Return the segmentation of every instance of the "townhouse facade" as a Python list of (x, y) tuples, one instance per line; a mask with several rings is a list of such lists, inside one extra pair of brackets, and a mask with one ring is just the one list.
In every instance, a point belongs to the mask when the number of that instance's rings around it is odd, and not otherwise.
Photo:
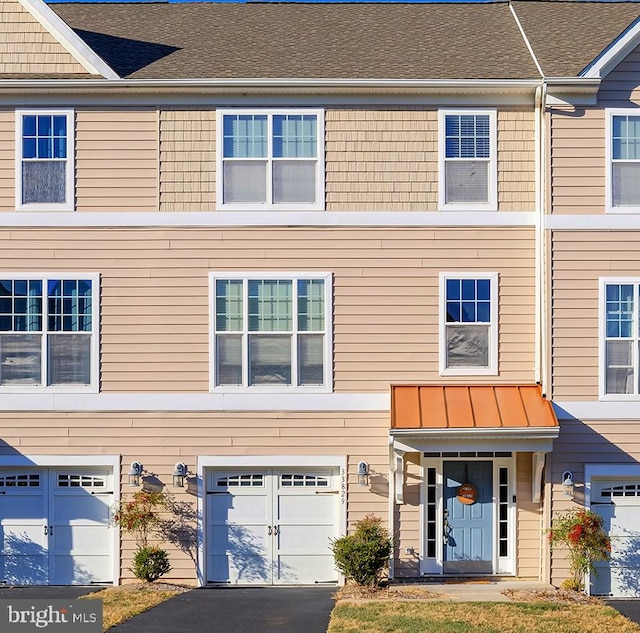
[[(167, 490), (182, 507), (170, 548), (173, 579), (198, 585), (339, 583), (328, 543), (369, 513), (383, 517), (396, 537), (391, 578), (489, 575), (562, 581), (567, 561), (548, 552), (544, 534), (554, 512), (585, 505), (603, 513), (616, 543), (615, 557), (590, 588), (595, 594), (635, 594), (632, 528), (640, 485), (634, 429), (638, 417), (638, 294), (634, 171), (637, 3), (502, 2), (475, 4), (263, 4), (259, 3), (45, 4), (37, 0), (1, 0), (0, 19), (6, 42), (0, 50), (0, 479), (1, 581), (8, 584), (127, 583), (135, 544), (110, 521), (113, 505), (138, 489)], [(551, 15), (570, 30), (562, 39), (548, 27)]]

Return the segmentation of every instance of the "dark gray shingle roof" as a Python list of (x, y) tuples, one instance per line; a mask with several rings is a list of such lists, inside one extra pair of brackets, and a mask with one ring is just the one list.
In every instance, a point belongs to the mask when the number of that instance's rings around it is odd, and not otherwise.
[(640, 16), (640, 2), (613, 2), (555, 1), (549, 2), (525, 0), (516, 0), (513, 4), (517, 15), (528, 38), (545, 75), (549, 77), (575, 77), (618, 37), (632, 23)]
[(85, 3), (51, 4), (51, 8), (63, 19), (121, 76), (133, 78), (287, 78), (454, 79), (527, 79), (539, 76), (507, 4), (503, 2), (487, 3), (362, 4), (340, 3), (321, 4), (283, 3), (170, 3), (132, 4), (122, 3), (94, 4)]

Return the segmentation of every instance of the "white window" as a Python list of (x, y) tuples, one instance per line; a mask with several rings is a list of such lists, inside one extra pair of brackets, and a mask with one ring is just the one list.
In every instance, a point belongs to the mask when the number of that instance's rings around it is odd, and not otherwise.
[(19, 275), (0, 273), (0, 390), (39, 390), (44, 388), (62, 391), (97, 390), (98, 276), (92, 274), (43, 276), (32, 274)]
[(16, 208), (20, 210), (55, 211), (68, 211), (74, 209), (74, 122), (73, 111), (65, 110), (18, 110), (16, 114)]
[(601, 279), (601, 375), (600, 379), (602, 396), (611, 396), (615, 398), (639, 397), (639, 319), (640, 279), (626, 279)]
[(496, 110), (440, 110), (439, 115), (439, 209), (444, 210), (478, 210), (493, 211), (497, 210), (496, 124)]
[(218, 208), (236, 210), (318, 210), (324, 208), (324, 129), (323, 110), (222, 110), (218, 112), (217, 130), (218, 164)]
[(615, 212), (640, 212), (640, 111), (635, 110), (609, 110), (607, 114), (607, 172), (606, 176), (607, 188), (607, 210)]
[(440, 328), (440, 370), (443, 375), (497, 374), (498, 328), (498, 273), (441, 273), (440, 278), (440, 303), (441, 307)]
[(280, 391), (295, 388), (314, 391), (329, 391), (331, 384), (331, 275), (326, 273), (318, 274), (302, 273), (296, 274), (253, 273), (241, 274), (211, 273), (212, 315), (212, 388), (218, 390), (231, 390), (249, 387), (259, 389)]

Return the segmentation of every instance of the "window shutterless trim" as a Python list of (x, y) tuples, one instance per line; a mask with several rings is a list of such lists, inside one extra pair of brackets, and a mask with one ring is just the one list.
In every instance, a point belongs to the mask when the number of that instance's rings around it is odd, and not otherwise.
[[(15, 111), (15, 198), (16, 210), (21, 211), (75, 211), (75, 118), (73, 109), (53, 109), (21, 109)], [(22, 166), (23, 116), (36, 116), (40, 115), (65, 116), (67, 120), (67, 136), (65, 183), (65, 203), (22, 203)]]
[[(264, 271), (239, 273), (235, 272), (216, 271), (209, 273), (209, 342), (210, 358), (209, 363), (210, 391), (217, 393), (235, 393), (240, 392), (265, 393), (328, 393), (332, 391), (333, 379), (333, 346), (332, 333), (333, 329), (332, 310), (332, 273), (324, 272), (276, 272)], [(243, 347), (242, 356), (244, 385), (217, 385), (216, 367), (217, 363), (216, 333), (216, 280), (258, 280), (289, 280), (293, 282), (301, 279), (320, 280), (324, 281), (324, 324), (323, 371), (324, 383), (320, 385), (251, 385), (246, 384), (248, 372), (248, 351)], [(243, 323), (242, 337), (249, 333), (248, 323)], [(247, 297), (243, 290), (243, 298), (245, 318), (246, 314)], [(292, 376), (299, 368), (292, 363)], [(294, 312), (298, 309), (294, 306)]]
[[(99, 362), (100, 302), (100, 275), (96, 273), (74, 272), (56, 273), (21, 272), (17, 273), (0, 271), (0, 278), (14, 280), (41, 280), (43, 284), (43, 292), (42, 296), (43, 304), (48, 301), (47, 280), (90, 280), (92, 285), (92, 294), (91, 317), (92, 321), (90, 351), (90, 383), (86, 385), (47, 385), (48, 376), (47, 359), (47, 336), (50, 332), (49, 327), (41, 329), (38, 333), (43, 335), (43, 363), (40, 376), (44, 378), (42, 385), (0, 385), (0, 393), (88, 393), (99, 393)], [(45, 315), (49, 311), (44, 311), (43, 320)], [(8, 335), (13, 332), (3, 332)]]
[[(497, 113), (495, 108), (482, 108), (478, 109), (439, 109), (438, 114), (438, 211), (497, 211)], [(490, 146), (488, 159), (462, 159), (462, 161), (482, 160), (488, 162), (488, 200), (484, 202), (454, 203), (446, 203), (446, 179), (445, 174), (446, 154), (446, 118), (449, 115), (489, 115), (489, 137)]]
[[(495, 272), (441, 272), (439, 276), (439, 367), (440, 375), (446, 376), (498, 375), (498, 290), (499, 274)], [(491, 320), (487, 325), (489, 330), (488, 353), (489, 367), (461, 367), (447, 368), (447, 332), (446, 309), (446, 283), (447, 279), (469, 279), (478, 280), (485, 279), (491, 282), (490, 299), (491, 304), (490, 308)]]
[[(260, 211), (264, 210), (285, 211), (311, 211), (325, 210), (325, 174), (324, 109), (312, 108), (246, 108), (228, 109), (217, 109), (216, 132), (216, 209), (223, 211)], [(270, 166), (273, 162), (273, 137), (272, 128), (274, 115), (316, 115), (316, 137), (317, 157), (308, 161), (315, 160), (315, 201), (311, 203), (276, 203), (269, 201), (262, 203), (224, 203), (224, 119), (225, 115), (262, 115), (267, 117), (268, 127), (267, 143), (268, 147), (266, 160)], [(267, 194), (272, 198), (271, 187), (267, 187)], [(271, 173), (270, 167), (267, 173)]]
[[(615, 108), (605, 110), (605, 212), (622, 214), (629, 213), (636, 213), (640, 212), (640, 199), (637, 205), (629, 206), (613, 206), (613, 141), (612, 137), (613, 131), (613, 116), (640, 116), (640, 110), (633, 108)], [(634, 162), (640, 163), (640, 159)]]
[[(612, 277), (612, 278), (599, 278), (599, 369), (598, 373), (599, 393), (599, 399), (609, 401), (636, 401), (640, 399), (639, 385), (640, 377), (640, 338), (639, 325), (640, 307), (639, 303), (640, 297), (640, 277)], [(607, 393), (606, 388), (607, 363), (606, 344), (609, 339), (606, 335), (607, 322), (606, 295), (606, 289), (608, 285), (617, 285), (620, 284), (633, 285), (634, 305), (632, 320), (632, 337), (624, 339), (632, 343), (632, 354), (634, 391), (639, 393), (625, 394)], [(611, 337), (614, 341), (617, 337)]]

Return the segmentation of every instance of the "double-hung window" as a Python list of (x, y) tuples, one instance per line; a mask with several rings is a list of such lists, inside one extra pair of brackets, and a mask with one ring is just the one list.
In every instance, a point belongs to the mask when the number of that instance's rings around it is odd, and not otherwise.
[(16, 208), (20, 210), (57, 211), (74, 210), (74, 145), (73, 112), (68, 110), (21, 110), (16, 112)]
[(295, 388), (317, 391), (331, 389), (331, 321), (330, 316), (331, 278), (330, 274), (245, 274), (211, 273), (212, 315), (212, 388), (218, 390), (245, 388), (258, 388), (276, 390)]
[(480, 210), (497, 211), (496, 123), (496, 110), (440, 110), (439, 115), (439, 208), (443, 210)]
[(318, 210), (324, 208), (324, 131), (323, 110), (222, 110), (218, 111), (217, 136), (218, 158), (218, 208), (234, 210)]
[(601, 396), (638, 397), (640, 393), (639, 385), (640, 327), (640, 279), (603, 279), (601, 283)]
[(498, 273), (441, 273), (440, 278), (440, 302), (441, 306), (440, 329), (440, 370), (443, 375), (497, 374), (498, 328)]
[(93, 274), (44, 276), (32, 274), (19, 275), (0, 273), (0, 389), (17, 389), (92, 390), (97, 388), (98, 276)]
[(640, 112), (636, 110), (610, 110), (607, 117), (607, 134), (608, 138), (607, 149), (607, 210), (615, 212), (640, 212)]

